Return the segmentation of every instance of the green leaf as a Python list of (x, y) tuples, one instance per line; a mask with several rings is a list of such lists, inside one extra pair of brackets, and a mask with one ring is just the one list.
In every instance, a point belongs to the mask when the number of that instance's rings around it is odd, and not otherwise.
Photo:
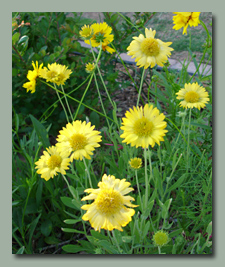
[(39, 121), (30, 114), (31, 115), (29, 115), (32, 121), (34, 128), (39, 139), (42, 143), (44, 148), (46, 149), (46, 148), (50, 147), (50, 144), (47, 130), (45, 128)]
[(36, 219), (32, 222), (30, 226), (29, 237), (29, 247), (31, 247), (32, 240), (33, 234), (35, 229), (42, 214), (41, 212)]
[(47, 244), (52, 245), (60, 243), (60, 240), (54, 236), (48, 236), (50, 237), (46, 237), (44, 240)]
[(52, 230), (52, 222), (48, 219), (44, 221), (41, 225), (41, 232), (43, 235), (47, 237), (48, 236), (49, 236)]
[(61, 228), (62, 231), (69, 233), (73, 233), (86, 234), (82, 231), (76, 230), (77, 229), (65, 228)]
[(65, 222), (63, 223), (70, 224), (76, 224), (78, 222), (83, 221), (80, 219), (77, 220), (73, 219), (67, 219), (63, 221)]
[(12, 43), (14, 46), (19, 39), (20, 33), (18, 32), (16, 33), (12, 36)]
[(93, 126), (94, 124), (96, 129), (97, 128), (98, 128), (100, 124), (100, 120), (99, 116), (96, 112), (92, 111), (90, 114), (90, 120)]
[(65, 245), (61, 248), (66, 252), (69, 253), (76, 253), (81, 251), (85, 251), (84, 250), (81, 246), (76, 245), (72, 245), (71, 244), (67, 245)]
[(92, 230), (90, 231), (92, 236), (97, 239), (102, 240), (107, 240), (110, 239), (106, 236), (105, 236), (98, 232), (94, 230)]
[(122, 241), (125, 243), (131, 243), (135, 237), (136, 236), (122, 236)]
[(23, 246), (15, 253), (18, 254), (23, 254), (25, 247)]
[(169, 192), (174, 190), (179, 187), (180, 187), (180, 186), (183, 182), (185, 179), (187, 175), (188, 174), (184, 174), (168, 189)]
[(210, 222), (206, 230), (206, 232), (209, 234), (207, 235), (211, 235), (212, 231), (212, 222)]
[(76, 208), (75, 206), (72, 202), (73, 199), (69, 197), (60, 197), (60, 198), (64, 205), (69, 207), (73, 209), (77, 209)]

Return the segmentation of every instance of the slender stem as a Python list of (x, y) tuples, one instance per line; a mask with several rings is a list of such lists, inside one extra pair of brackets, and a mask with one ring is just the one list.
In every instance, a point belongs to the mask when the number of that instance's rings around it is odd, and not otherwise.
[(143, 212), (142, 202), (142, 198), (141, 197), (139, 184), (138, 179), (137, 170), (135, 170), (136, 182), (138, 190), (138, 192), (140, 200), (141, 205), (141, 209)]
[[(83, 83), (82, 83), (77, 87), (68, 93), (67, 96), (71, 94), (77, 90), (86, 83), (90, 76), (90, 74)], [(49, 107), (48, 108), (42, 115), (40, 119), (41, 120), (44, 115), (45, 117), (45, 115), (48, 111), (50, 109), (56, 105), (54, 104), (56, 104), (60, 101), (58, 100), (56, 101)], [(64, 94), (64, 95), (61, 99), (66, 97), (66, 94)], [(46, 84), (48, 85), (47, 82)]]
[(83, 156), (83, 160), (85, 167), (85, 169), (87, 173), (87, 175), (89, 179), (89, 181), (91, 188), (93, 187), (92, 184), (90, 175), (89, 170), (86, 163), (85, 159)]
[(117, 12), (123, 19), (127, 21), (127, 23), (128, 23), (138, 31), (142, 34), (142, 33), (138, 28), (137, 26), (136, 26), (125, 17), (121, 14), (122, 13)]
[(100, 44), (100, 48), (99, 53), (97, 60), (96, 59), (95, 55), (94, 54), (93, 48), (91, 42), (90, 43), (91, 49), (96, 65), (96, 67), (97, 69), (101, 80), (104, 88), (108, 97), (109, 100), (113, 108), (114, 108), (114, 105), (112, 101), (106, 86), (104, 82), (103, 78), (101, 74), (101, 72), (98, 66), (98, 62), (100, 58), (102, 50), (102, 44)]
[[(81, 103), (81, 105), (82, 105), (87, 108), (95, 112), (104, 117), (106, 116), (102, 113), (83, 103), (80, 101), (72, 97), (68, 94), (65, 94), (66, 96), (76, 102)], [(56, 91), (61, 94), (63, 94), (63, 92), (62, 92), (49, 84), (43, 81), (40, 82), (42, 82), (50, 87)], [(115, 121), (113, 120), (107, 116), (107, 118), (113, 122)]]
[(137, 106), (138, 108), (141, 93), (143, 83), (145, 71), (145, 69), (143, 69), (141, 80), (139, 91), (137, 103), (136, 107)]
[(158, 251), (160, 255), (161, 253), (161, 249), (158, 245)]
[(187, 152), (187, 171), (188, 173), (189, 165), (189, 153), (190, 139), (190, 130), (191, 116), (191, 109), (190, 107), (189, 118), (188, 133), (188, 137)]
[(77, 199), (70, 187), (69, 183), (65, 176), (62, 174), (62, 176), (64, 179), (67, 185), (69, 190), (73, 197), (73, 198), (77, 200)]
[(145, 197), (145, 209), (147, 209), (148, 195), (148, 188), (149, 184), (148, 183), (147, 168), (147, 153), (146, 148), (144, 148), (144, 152), (145, 166), (145, 184), (146, 188)]
[[(66, 116), (67, 122), (69, 122), (69, 119), (64, 105), (59, 95), (58, 90), (56, 90), (57, 95), (62, 106), (65, 114)], [(57, 89), (55, 85), (54, 83), (55, 90), (56, 89)]]
[(157, 108), (157, 82), (155, 82), (155, 105)]
[(94, 78), (95, 82), (99, 97), (102, 107), (104, 114), (105, 114), (108, 126), (109, 127), (110, 127), (109, 122), (107, 118), (105, 109), (103, 104), (102, 99), (98, 85), (98, 84), (95, 73), (94, 74)]
[(61, 84), (61, 88), (64, 94), (66, 103), (71, 117), (72, 120), (73, 118), (73, 117), (69, 104), (66, 96), (65, 93), (63, 86)]
[(113, 229), (112, 231), (113, 237), (119, 252), (119, 254), (121, 254), (121, 250), (118, 242), (117, 241), (114, 231)]
[(73, 120), (75, 120), (78, 114), (80, 107), (87, 92), (92, 80), (94, 73), (92, 73), (90, 79), (86, 88), (82, 97), (80, 101), (74, 117)]

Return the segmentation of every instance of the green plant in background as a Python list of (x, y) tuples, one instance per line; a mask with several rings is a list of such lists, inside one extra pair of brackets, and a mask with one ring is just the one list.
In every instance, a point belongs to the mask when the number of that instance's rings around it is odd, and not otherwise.
[[(155, 38), (155, 32), (145, 27), (158, 13), (134, 13), (133, 20), (124, 14), (104, 12), (105, 23), (97, 23), (84, 19), (77, 13), (70, 14), (60, 13), (20, 13), (21, 18), (25, 21), (18, 26), (18, 14), (13, 14), (13, 116), (13, 252), (18, 254), (47, 253), (130, 254), (212, 254), (211, 242), (212, 228), (212, 151), (211, 147), (212, 93), (211, 75), (205, 76), (198, 72), (205, 56), (210, 51), (211, 39), (208, 29), (202, 21), (198, 21), (207, 33), (206, 46), (199, 64), (192, 53), (191, 34), (188, 50), (190, 56), (196, 65), (196, 73), (190, 76), (184, 63), (181, 73), (168, 68), (167, 58), (174, 47), (170, 39), (166, 44)], [(131, 86), (137, 91), (137, 97), (133, 107), (127, 107), (125, 115), (121, 119), (118, 115), (117, 103), (113, 100), (113, 92), (120, 94), (119, 72), (113, 72), (115, 68), (115, 56), (119, 57), (125, 77), (129, 77)], [(127, 50), (136, 58), (139, 68), (144, 67), (142, 74), (136, 69), (133, 77), (119, 54)], [(83, 49), (77, 40), (81, 37), (90, 46), (90, 50)], [(38, 110), (30, 108), (37, 100), (40, 104)], [(181, 107), (189, 108), (189, 119), (186, 113)], [(162, 71), (158, 71), (155, 64), (162, 65)], [(194, 12), (190, 12), (188, 22)], [(189, 22), (188, 26), (197, 26)]]

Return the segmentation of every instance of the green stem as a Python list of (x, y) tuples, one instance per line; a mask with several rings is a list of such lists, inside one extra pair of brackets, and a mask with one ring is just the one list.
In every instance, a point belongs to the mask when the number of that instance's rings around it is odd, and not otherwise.
[[(82, 83), (77, 87), (68, 93), (67, 96), (71, 94), (76, 91), (87, 82), (91, 75), (89, 75), (83, 83)], [(40, 119), (41, 122), (42, 117), (45, 116), (45, 115), (48, 111), (50, 109), (56, 105), (60, 100), (55, 101), (49, 108), (48, 106), (48, 108), (43, 114)], [(41, 81), (49, 86), (49, 84), (44, 82), (41, 80)], [(65, 98), (66, 96), (65, 94), (61, 99)]]
[(65, 176), (62, 174), (62, 176), (64, 179), (67, 185), (69, 190), (73, 197), (73, 198), (77, 200), (77, 199), (70, 187), (69, 183)]
[[(85, 107), (95, 112), (104, 117), (106, 116), (102, 113), (83, 103), (81, 103), (82, 102), (74, 98), (67, 94), (65, 94), (66, 96), (76, 102), (80, 103)], [(62, 94), (64, 93), (59, 90), (55, 88), (49, 84), (43, 81), (42, 82), (52, 88), (58, 92), (58, 93)], [(110, 119), (112, 118), (107, 117), (110, 121), (114, 122), (114, 120)]]
[(142, 33), (138, 28), (137, 26), (136, 26), (126, 18), (121, 14), (122, 13), (117, 12), (123, 19), (127, 21), (127, 23), (128, 23), (138, 31), (142, 34)]
[[(58, 90), (55, 90), (56, 92), (60, 102), (63, 108), (64, 112), (66, 116), (67, 121), (69, 124), (69, 119), (64, 105), (59, 95)], [(54, 85), (55, 89), (57, 89), (55, 85), (54, 83)]]
[(138, 108), (141, 93), (142, 89), (143, 81), (144, 79), (145, 69), (143, 69), (141, 80), (139, 91), (137, 103), (136, 107), (137, 106)]
[(188, 173), (189, 165), (189, 153), (190, 139), (190, 130), (191, 116), (191, 109), (190, 107), (189, 117), (188, 132), (188, 137), (187, 152), (187, 170), (186, 170)]
[(96, 67), (98, 71), (101, 81), (105, 90), (109, 100), (113, 108), (114, 108), (114, 105), (112, 101), (106, 86), (104, 82), (103, 77), (102, 78), (101, 72), (98, 65), (98, 62), (100, 58), (102, 51), (102, 44), (100, 44), (100, 48), (97, 60), (96, 59), (95, 55), (94, 54), (93, 48), (91, 43), (90, 41), (91, 50), (95, 61)]
[(160, 255), (161, 253), (161, 249), (158, 245), (158, 251)]
[(89, 170), (86, 163), (85, 159), (83, 156), (83, 161), (85, 166), (85, 170), (86, 170), (89, 181), (91, 188), (93, 188), (91, 179), (90, 175)]
[(109, 121), (108, 121), (105, 109), (103, 104), (102, 99), (98, 85), (98, 84), (95, 73), (94, 74), (94, 78), (95, 82), (99, 97), (103, 111), (105, 115), (107, 122), (109, 128), (110, 126)]
[(147, 153), (146, 148), (144, 148), (144, 152), (145, 166), (145, 184), (146, 188), (145, 197), (145, 209), (147, 209), (148, 195), (148, 183), (147, 168)]
[(74, 117), (73, 120), (76, 120), (76, 118), (78, 114), (80, 107), (87, 92), (91, 83), (94, 73), (94, 71), (91, 75), (89, 82), (86, 88), (82, 97), (80, 101)]
[(73, 117), (69, 104), (66, 96), (65, 93), (63, 86), (61, 84), (61, 88), (64, 94), (66, 103), (71, 117), (72, 120), (73, 118)]
[(113, 229), (112, 231), (113, 237), (119, 252), (119, 254), (121, 254), (121, 250), (118, 242), (117, 241), (114, 231)]
[(138, 190), (139, 197), (140, 199), (141, 207), (142, 213), (143, 211), (142, 200), (140, 191), (138, 178), (137, 171), (138, 170), (135, 170), (136, 182)]

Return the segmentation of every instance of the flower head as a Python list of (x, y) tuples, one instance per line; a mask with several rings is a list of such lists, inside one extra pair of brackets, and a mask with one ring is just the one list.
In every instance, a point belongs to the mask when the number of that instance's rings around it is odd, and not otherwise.
[(157, 246), (161, 247), (167, 244), (170, 240), (170, 239), (167, 232), (165, 232), (162, 230), (161, 230), (157, 232), (153, 235), (153, 239), (155, 246)]
[(127, 48), (128, 52), (127, 54), (132, 56), (132, 58), (136, 58), (134, 62), (137, 62), (138, 67), (144, 67), (144, 69), (146, 69), (150, 66), (152, 69), (156, 64), (163, 67), (163, 65), (168, 59), (168, 58), (171, 54), (170, 52), (174, 49), (168, 46), (172, 44), (172, 42), (164, 42), (159, 39), (155, 39), (155, 37), (156, 31), (154, 30), (145, 28), (145, 36), (142, 34), (139, 35), (139, 37), (133, 37), (134, 40), (133, 40)]
[(186, 84), (185, 83), (184, 88), (180, 89), (181, 90), (177, 93), (177, 99), (182, 100), (179, 105), (187, 109), (188, 108), (198, 108), (200, 111), (200, 108), (204, 108), (206, 103), (210, 100), (209, 97), (208, 92), (206, 92), (205, 88), (198, 85), (197, 81), (196, 83), (190, 84), (192, 83)]
[(164, 141), (163, 137), (167, 131), (166, 128), (167, 124), (164, 120), (165, 117), (163, 113), (159, 113), (159, 110), (151, 105), (145, 104), (144, 108), (140, 107), (134, 107), (125, 113), (125, 118), (122, 118), (122, 124), (121, 128), (124, 132), (120, 137), (125, 139), (122, 142), (129, 144), (132, 146), (147, 148), (150, 144), (153, 148), (156, 142), (160, 146), (160, 141)]
[(58, 85), (64, 85), (65, 81), (67, 80), (72, 72), (70, 69), (64, 65), (63, 65), (55, 63), (51, 64), (48, 64), (48, 68), (44, 67), (40, 72), (40, 76), (43, 78), (48, 82), (56, 83)]
[(35, 162), (37, 171), (38, 174), (41, 174), (41, 178), (43, 178), (47, 181), (55, 176), (59, 173), (66, 174), (65, 170), (69, 169), (68, 165), (70, 164), (70, 159), (68, 158), (69, 154), (67, 152), (67, 155), (62, 155), (62, 153), (55, 146), (51, 146), (44, 151), (43, 154), (37, 162)]
[(87, 73), (92, 73), (93, 72), (95, 68), (95, 64), (93, 63), (89, 63), (91, 62), (87, 63), (85, 66), (85, 69)]
[(35, 65), (33, 61), (32, 60), (32, 65), (34, 69), (33, 71), (29, 70), (27, 76), (27, 80), (28, 78), (29, 82), (25, 82), (27, 83), (23, 84), (23, 87), (27, 89), (27, 93), (29, 91), (31, 91), (31, 93), (34, 93), (36, 88), (36, 80), (40, 75), (40, 73), (42, 69), (43, 63), (38, 66), (38, 64), (37, 60)]
[(90, 194), (81, 200), (94, 200), (93, 204), (87, 204), (80, 207), (84, 210), (88, 211), (83, 215), (82, 219), (90, 222), (91, 226), (97, 231), (101, 229), (112, 231), (113, 229), (117, 229), (123, 231), (122, 227), (126, 226), (131, 220), (131, 217), (135, 214), (135, 210), (127, 207), (137, 207), (137, 205), (133, 205), (130, 201), (136, 200), (130, 196), (124, 196), (135, 189), (129, 187), (131, 184), (124, 179), (116, 179), (113, 175), (109, 175), (103, 174), (102, 181), (98, 183), (98, 189), (87, 189), (84, 191)]
[(90, 159), (90, 155), (94, 154), (92, 152), (95, 148), (101, 146), (97, 143), (101, 142), (101, 136), (99, 131), (94, 130), (95, 126), (91, 126), (90, 122), (88, 123), (77, 120), (72, 123), (73, 124), (69, 123), (65, 126), (67, 128), (63, 127), (63, 130), (59, 131), (60, 135), (59, 133), (57, 140), (58, 142), (56, 145), (62, 153), (66, 153), (69, 152), (71, 161), (74, 159), (78, 160), (78, 159), (82, 160), (84, 156), (86, 159)]
[(136, 158), (132, 158), (129, 162), (129, 163), (131, 167), (131, 168), (135, 169), (139, 169), (142, 165), (142, 159), (140, 158), (134, 157)]
[(91, 25), (91, 29), (93, 30), (93, 35), (90, 40), (85, 40), (85, 43), (90, 44), (91, 42), (92, 47), (98, 47), (101, 43), (103, 51), (108, 51), (109, 53), (113, 53), (115, 50), (110, 47), (109, 45), (113, 40), (115, 35), (111, 34), (112, 28), (105, 22), (102, 23), (96, 23)]
[(174, 12), (172, 13), (177, 14), (173, 17), (174, 25), (173, 29), (178, 30), (182, 28), (183, 26), (183, 34), (187, 34), (187, 30), (188, 26), (192, 27), (196, 27), (200, 23), (199, 16), (201, 12)]
[(31, 93), (34, 93), (35, 92), (36, 84), (36, 80), (32, 80), (23, 84), (23, 87), (27, 89), (27, 92), (31, 91)]
[(85, 25), (81, 28), (81, 31), (79, 33), (82, 38), (82, 39), (87, 40), (88, 40), (92, 37), (94, 32), (92, 28), (88, 25), (89, 26)]

